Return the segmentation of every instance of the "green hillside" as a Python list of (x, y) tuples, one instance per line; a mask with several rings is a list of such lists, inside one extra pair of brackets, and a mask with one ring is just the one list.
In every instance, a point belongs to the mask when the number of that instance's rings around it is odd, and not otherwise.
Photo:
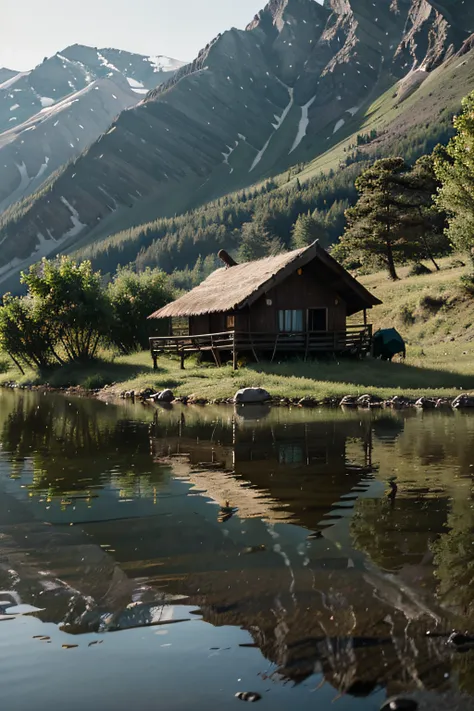
[(23, 376), (13, 367), (0, 374), (0, 384), (14, 380), (24, 383), (37, 384), (46, 382), (55, 387), (73, 386), (98, 387), (110, 385), (102, 395), (115, 396), (126, 390), (141, 390), (148, 387), (158, 390), (169, 387), (178, 395), (192, 395), (209, 400), (232, 397), (238, 388), (249, 386), (264, 386), (272, 395), (291, 398), (309, 395), (316, 398), (372, 393), (386, 398), (398, 395), (415, 398), (426, 396), (454, 397), (461, 391), (474, 391), (474, 300), (460, 287), (460, 276), (468, 271), (467, 267), (454, 266), (451, 257), (440, 260), (441, 271), (423, 276), (408, 276), (408, 268), (400, 269), (400, 280), (392, 283), (383, 271), (360, 278), (362, 283), (384, 302), (372, 310), (369, 317), (375, 328), (395, 326), (407, 341), (407, 360), (390, 363), (374, 360), (309, 361), (305, 363), (301, 360), (270, 364), (250, 364), (233, 373), (230, 365), (219, 370), (212, 364), (198, 365), (193, 358), (186, 364), (185, 372), (179, 369), (179, 360), (163, 355), (158, 362), (158, 371), (153, 371), (150, 354), (146, 352), (119, 358), (108, 352), (102, 352), (102, 359), (86, 365), (72, 364), (42, 375), (31, 370)]

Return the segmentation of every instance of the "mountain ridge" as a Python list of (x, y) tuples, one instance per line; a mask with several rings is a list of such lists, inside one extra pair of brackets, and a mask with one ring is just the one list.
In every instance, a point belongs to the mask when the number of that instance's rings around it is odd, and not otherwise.
[[(51, 174), (76, 157), (108, 129), (114, 118), (122, 111), (138, 103), (148, 92), (175, 72), (184, 63), (162, 56), (151, 57), (133, 54), (112, 48), (102, 49), (76, 44), (68, 47), (45, 60), (31, 71), (15, 73), (11, 70), (2, 75), (7, 77), (0, 85), (0, 211), (32, 192)], [(95, 90), (99, 93), (91, 100), (90, 92)]]
[[(3, 249), (0, 258), (0, 276), (16, 270), (49, 237), (52, 252), (70, 244), (74, 220), (82, 225), (73, 239), (83, 239), (90, 233), (107, 236), (123, 221), (143, 220), (143, 206), (157, 214), (168, 201), (176, 204), (179, 210), (186, 209), (187, 194), (179, 201), (179, 192), (199, 192), (204, 202), (216, 183), (231, 189), (247, 185), (275, 173), (296, 162), (312, 158), (338, 142), (340, 132), (362, 120), (362, 109), (374, 97), (402, 80), (407, 95), (456, 52), (468, 38), (467, 32), (459, 30), (459, 22), (448, 24), (445, 14), (426, 0), (382, 0), (375, 10), (369, 0), (331, 0), (323, 6), (313, 0), (273, 0), (242, 30), (231, 29), (213, 39), (191, 63), (179, 69), (173, 77), (147, 94), (138, 105), (121, 113), (103, 136), (55, 178), (44, 192), (6, 212), (0, 226)], [(457, 12), (462, 3), (444, 1)], [(19, 245), (13, 236), (20, 230), (24, 241)]]

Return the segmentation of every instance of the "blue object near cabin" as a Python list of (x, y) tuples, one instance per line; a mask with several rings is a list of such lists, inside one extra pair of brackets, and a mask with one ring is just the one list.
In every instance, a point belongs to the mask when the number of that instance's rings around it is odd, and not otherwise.
[(382, 329), (376, 332), (373, 337), (373, 353), (374, 357), (384, 360), (392, 360), (393, 356), (400, 353), (405, 357), (406, 355), (406, 346), (404, 340), (397, 330), (393, 328), (388, 329)]

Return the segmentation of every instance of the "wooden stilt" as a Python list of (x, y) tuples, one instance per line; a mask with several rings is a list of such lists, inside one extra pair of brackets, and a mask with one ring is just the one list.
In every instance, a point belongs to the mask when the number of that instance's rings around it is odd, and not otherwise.
[(221, 363), (220, 364), (220, 359), (218, 356), (218, 352), (215, 348), (211, 348), (211, 350), (216, 366), (216, 367), (220, 367)]
[(250, 341), (252, 352), (254, 356), (256, 362), (259, 363), (259, 359), (255, 349), (253, 341), (252, 335), (250, 332)]
[(156, 353), (152, 353), (153, 363), (153, 368), (156, 372), (158, 366), (157, 365), (157, 355)]
[(182, 347), (180, 354), (180, 359), (181, 357), (180, 364), (180, 369), (183, 370), (185, 369), (184, 364), (185, 353), (183, 348)]
[(275, 339), (275, 343), (273, 352), (271, 360), (272, 363), (276, 354), (278, 342), (279, 336), (279, 334), (277, 334)]
[(236, 371), (237, 369), (237, 360), (236, 341), (236, 337), (235, 332), (234, 330), (233, 337), (233, 348), (232, 352), (233, 358), (233, 370)]

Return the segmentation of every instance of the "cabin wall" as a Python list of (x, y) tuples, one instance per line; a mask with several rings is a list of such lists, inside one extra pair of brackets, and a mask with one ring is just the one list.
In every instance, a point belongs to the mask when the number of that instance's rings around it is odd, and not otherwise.
[(289, 276), (284, 282), (270, 290), (252, 305), (250, 311), (250, 329), (255, 332), (276, 332), (278, 328), (278, 311), (284, 309), (296, 309), (327, 308), (328, 314), (328, 331), (341, 331), (346, 329), (346, 304), (334, 289), (321, 283), (317, 278), (312, 269), (305, 268), (301, 275), (295, 273)]
[(192, 316), (189, 319), (189, 331), (190, 335), (194, 335), (207, 334), (211, 332), (210, 321), (210, 314), (204, 314), (206, 315)]
[(226, 327), (226, 321), (225, 314), (221, 313), (211, 313), (210, 316), (210, 329), (211, 327), (210, 333), (221, 333), (227, 330)]
[(250, 314), (249, 310), (244, 310), (235, 314), (235, 330), (239, 332), (249, 332), (250, 328), (249, 316)]
[(231, 313), (214, 313), (198, 316), (193, 316), (189, 318), (189, 331), (190, 335), (201, 335), (213, 333), (222, 333), (229, 330), (244, 331), (249, 331), (249, 313), (246, 309), (245, 311), (234, 313), (234, 328), (227, 327), (227, 317)]
[[(304, 310), (322, 308), (327, 308), (327, 328), (329, 332), (346, 330), (347, 304), (330, 282), (326, 269), (313, 261), (300, 270), (301, 274), (297, 272), (292, 273), (280, 284), (272, 288), (250, 307), (234, 313), (234, 329), (239, 332), (276, 333), (279, 329), (279, 310)], [(227, 325), (227, 313), (220, 312), (190, 318), (190, 334), (194, 335), (224, 332), (233, 329)]]

